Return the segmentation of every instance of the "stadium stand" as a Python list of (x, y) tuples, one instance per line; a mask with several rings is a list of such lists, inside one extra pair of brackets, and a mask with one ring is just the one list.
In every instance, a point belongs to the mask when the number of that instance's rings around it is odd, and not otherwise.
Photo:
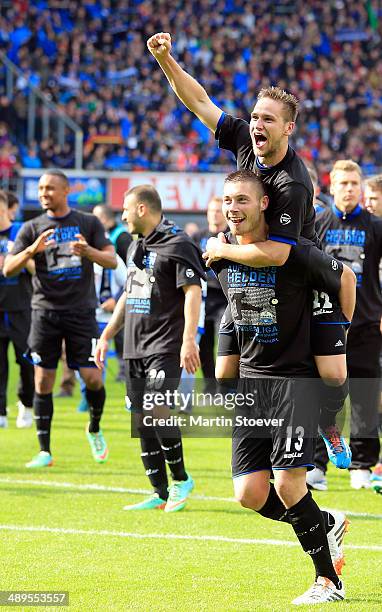
[(382, 167), (382, 124), (379, 107), (382, 100), (381, 15), (380, 3), (373, 0), (361, 3), (356, 0), (321, 2), (317, 0), (260, 0), (255, 3), (239, 0), (162, 1), (87, 0), (81, 4), (70, 0), (19, 0), (15, 2), (2, 2), (0, 10), (0, 49), (25, 75), (15, 80), (11, 101), (6, 95), (5, 69), (0, 72), (0, 177), (16, 173), (19, 166), (34, 168), (52, 166), (73, 167), (73, 137), (61, 146), (38, 136), (35, 142), (27, 142), (26, 124), (28, 85), (34, 84), (82, 127), (85, 136), (84, 167), (88, 169), (225, 171), (233, 167), (225, 152), (219, 152), (209, 131), (176, 100), (146, 47), (146, 39), (156, 31), (170, 31), (174, 40), (174, 54), (197, 78), (221, 107), (233, 114), (247, 118), (257, 90), (272, 83), (292, 91), (301, 101), (301, 113), (292, 144), (306, 160), (317, 165), (324, 190), (328, 182), (328, 170), (337, 158), (350, 158), (359, 163), (366, 175), (377, 172)]

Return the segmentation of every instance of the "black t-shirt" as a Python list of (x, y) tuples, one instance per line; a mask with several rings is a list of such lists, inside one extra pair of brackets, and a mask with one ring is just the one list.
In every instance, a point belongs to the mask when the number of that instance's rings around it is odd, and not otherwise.
[(238, 169), (249, 169), (260, 173), (268, 195), (270, 199), (270, 203), (266, 212), (266, 219), (269, 226), (269, 239), (295, 244), (300, 235), (318, 244), (315, 232), (315, 213), (313, 203), (313, 188), (311, 180), (305, 165), (290, 146), (283, 160), (276, 165), (268, 168), (260, 165), (254, 152), (249, 130), (249, 124), (245, 121), (223, 113), (218, 125), (215, 135), (220, 148), (230, 150), (236, 157)]
[[(123, 355), (125, 359), (140, 358), (160, 353), (179, 353), (181, 348), (184, 325), (184, 292), (182, 287), (186, 285), (201, 285), (200, 278), (191, 267), (153, 251), (148, 252), (143, 259), (143, 269), (138, 268), (133, 261), (134, 254), (137, 245), (134, 241), (128, 249), (127, 260), (126, 300), (124, 334), (124, 348)], [(184, 252), (191, 246), (185, 241)]]
[(382, 254), (382, 220), (358, 206), (349, 214), (344, 214), (333, 205), (318, 215), (316, 227), (325, 252), (348, 265), (357, 276), (357, 291), (355, 312), (352, 321), (352, 329), (359, 326), (371, 324), (379, 324), (382, 316), (382, 296), (379, 275), (379, 267)]
[(15, 222), (6, 230), (0, 231), (0, 311), (6, 311), (10, 312), (19, 311), (30, 309), (32, 291), (30, 274), (26, 270), (22, 270), (21, 273), (15, 276), (6, 278), (2, 272), (5, 257), (8, 254), (10, 245), (15, 241), (17, 234), (20, 230), (22, 223)]
[(255, 374), (275, 376), (315, 376), (315, 368), (310, 339), (310, 332), (312, 309), (312, 288), (329, 293), (338, 294), (343, 265), (334, 260), (304, 238), (300, 238), (299, 243), (292, 247), (290, 255), (286, 263), (280, 267), (253, 268), (226, 260), (222, 260), (212, 264), (228, 300), (235, 326), (239, 348), (241, 373), (250, 375)]
[[(207, 294), (205, 310), (206, 319), (215, 319), (216, 313), (220, 312), (221, 308), (226, 306), (227, 301), (216, 276), (209, 267), (207, 270)], [(209, 238), (218, 236), (216, 235), (218, 234), (210, 232), (208, 227), (193, 234), (192, 238), (199, 246), (202, 252), (205, 251), (207, 242)]]
[(25, 223), (17, 236), (12, 252), (14, 255), (22, 251), (33, 243), (42, 232), (48, 229), (55, 229), (54, 239), (56, 244), (49, 247), (43, 252), (35, 255), (36, 273), (32, 279), (33, 292), (32, 301), (32, 309), (50, 309), (71, 311), (95, 309), (97, 305), (94, 283), (93, 261), (74, 255), (70, 252), (70, 242), (76, 240), (75, 235), (82, 234), (89, 245), (99, 250), (112, 243), (105, 236), (104, 229), (98, 218), (91, 214), (72, 210), (65, 217), (57, 218), (51, 217), (46, 213)]

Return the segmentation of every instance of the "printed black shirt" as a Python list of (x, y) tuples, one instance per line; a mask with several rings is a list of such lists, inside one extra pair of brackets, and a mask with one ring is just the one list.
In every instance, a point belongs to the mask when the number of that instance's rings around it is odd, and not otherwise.
[[(174, 354), (180, 352), (184, 327), (184, 292), (182, 287), (188, 285), (201, 285), (200, 278), (194, 269), (152, 250), (143, 257), (143, 270), (136, 266), (133, 260), (137, 243), (132, 241), (127, 254), (127, 272), (126, 291), (127, 295), (125, 311), (124, 340), (123, 358), (141, 358), (156, 354), (170, 353)], [(186, 240), (181, 249), (185, 255), (190, 245)]]
[(379, 268), (382, 255), (382, 219), (379, 218), (358, 206), (349, 214), (344, 214), (334, 206), (324, 210), (317, 218), (316, 228), (325, 252), (351, 267), (357, 278), (357, 288), (356, 305), (352, 323), (352, 329), (362, 325), (379, 324), (382, 314), (382, 296), (379, 275)]
[(71, 311), (95, 309), (97, 305), (94, 282), (93, 262), (86, 258), (82, 258), (70, 252), (70, 242), (75, 241), (75, 234), (82, 234), (89, 245), (99, 250), (112, 243), (105, 236), (104, 229), (98, 218), (91, 214), (72, 210), (65, 217), (57, 218), (51, 217), (45, 213), (25, 223), (17, 236), (12, 252), (13, 256), (22, 251), (33, 243), (41, 233), (48, 229), (54, 229), (54, 244), (35, 256), (36, 272), (32, 279), (33, 292), (32, 301), (32, 309), (50, 309)]
[(223, 113), (218, 125), (215, 135), (220, 148), (229, 150), (235, 155), (238, 169), (249, 169), (260, 173), (268, 195), (270, 199), (270, 203), (266, 213), (266, 219), (269, 226), (269, 239), (295, 244), (300, 235), (318, 244), (315, 232), (315, 213), (313, 203), (313, 186), (305, 165), (290, 146), (283, 160), (273, 167), (265, 167), (260, 165), (254, 152), (249, 130), (249, 124), (245, 121)]
[(226, 260), (222, 260), (212, 264), (228, 300), (235, 326), (240, 356), (241, 373), (275, 376), (314, 376), (316, 372), (311, 348), (310, 333), (312, 310), (312, 288), (327, 293), (338, 294), (340, 285), (343, 266), (304, 238), (300, 238), (299, 243), (292, 247), (290, 255), (286, 263), (280, 267), (253, 268)]
[(15, 276), (6, 278), (2, 272), (4, 261), (6, 256), (11, 249), (17, 235), (21, 227), (21, 223), (15, 222), (6, 230), (0, 231), (0, 311), (5, 311), (9, 312), (20, 311), (30, 308), (32, 291), (30, 274), (24, 269), (21, 273)]

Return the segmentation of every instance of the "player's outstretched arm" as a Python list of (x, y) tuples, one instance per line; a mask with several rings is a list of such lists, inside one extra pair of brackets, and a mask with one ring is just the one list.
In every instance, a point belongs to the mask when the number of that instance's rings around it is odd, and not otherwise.
[(106, 356), (108, 349), (108, 343), (118, 332), (123, 327), (125, 316), (125, 307), (127, 295), (125, 290), (118, 300), (111, 318), (109, 322), (103, 331), (97, 343), (94, 358), (95, 363), (99, 369), (103, 369)]
[(22, 269), (26, 267), (27, 263), (38, 253), (43, 252), (48, 247), (56, 243), (52, 237), (55, 231), (52, 229), (46, 230), (29, 246), (15, 255), (11, 254), (7, 255), (4, 262), (3, 273), (5, 277), (9, 277), (14, 276), (20, 273)]
[(190, 75), (181, 68), (171, 54), (171, 38), (170, 34), (161, 32), (150, 37), (147, 42), (147, 46), (150, 52), (157, 61), (163, 71), (176, 95), (187, 108), (192, 112), (211, 130), (215, 132), (217, 125), (223, 111), (214, 104), (203, 87)]
[(341, 277), (341, 284), (339, 294), (339, 300), (342, 311), (347, 320), (351, 321), (353, 316), (356, 302), (356, 277), (353, 271), (347, 265), (343, 264), (343, 269)]

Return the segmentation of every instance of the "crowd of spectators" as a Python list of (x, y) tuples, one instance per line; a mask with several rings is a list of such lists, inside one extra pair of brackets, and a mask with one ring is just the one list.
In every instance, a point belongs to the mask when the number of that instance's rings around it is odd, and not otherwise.
[[(247, 118), (259, 88), (275, 83), (293, 92), (300, 99), (301, 111), (292, 143), (304, 158), (317, 166), (324, 186), (328, 179), (328, 170), (337, 158), (351, 158), (361, 165), (367, 175), (378, 171), (382, 165), (382, 13), (379, 0), (272, 0), (189, 0), (83, 0), (16, 0), (0, 4), (0, 48), (24, 74), (16, 80), (13, 100), (6, 98), (4, 71), (0, 77), (0, 149), (11, 148), (15, 166), (40, 167), (56, 165), (66, 168), (73, 166), (73, 142), (69, 139), (63, 147), (46, 137), (20, 147), (17, 160), (12, 145), (26, 143), (27, 95), (30, 82), (38, 87), (82, 128), (84, 133), (84, 167), (89, 169), (225, 171), (233, 167), (229, 155), (218, 151), (212, 134), (177, 101), (160, 70), (146, 48), (146, 40), (156, 31), (170, 31), (173, 37), (173, 52), (178, 61), (203, 84), (216, 103), (229, 113)], [(3, 144), (3, 124), (9, 127), (10, 139)]]

